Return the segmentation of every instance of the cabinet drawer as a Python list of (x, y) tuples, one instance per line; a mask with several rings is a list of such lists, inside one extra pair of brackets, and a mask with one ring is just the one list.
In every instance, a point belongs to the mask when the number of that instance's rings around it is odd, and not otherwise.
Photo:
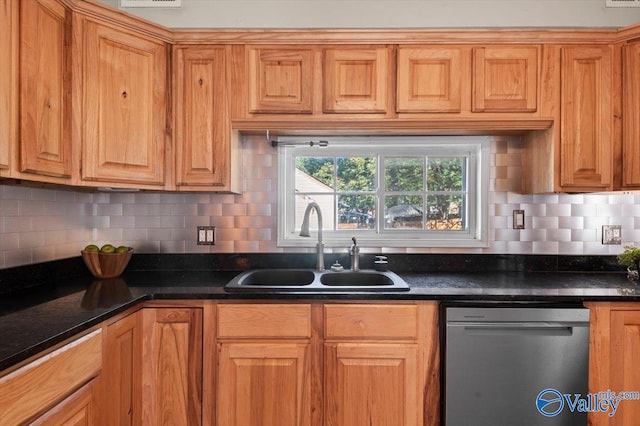
[(2, 404), (0, 404), (0, 425), (20, 424), (49, 407), (61, 401), (85, 383), (99, 374), (102, 362), (102, 337), (100, 329), (89, 334), (1, 378), (0, 379), (0, 395), (2, 395)]
[(416, 305), (394, 305), (380, 304), (364, 305), (348, 304), (332, 305), (325, 305), (325, 338), (364, 338), (387, 339), (416, 339), (418, 332), (418, 310)]
[(307, 304), (294, 305), (290, 304), (224, 304), (218, 306), (218, 338), (234, 338), (294, 337), (301, 338), (308, 338), (311, 334), (311, 307)]

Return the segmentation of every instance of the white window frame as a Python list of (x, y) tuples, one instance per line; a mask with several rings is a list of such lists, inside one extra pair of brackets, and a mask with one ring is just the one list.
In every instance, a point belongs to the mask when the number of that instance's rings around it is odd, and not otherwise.
[[(468, 226), (466, 231), (441, 231), (408, 229), (404, 230), (384, 230), (384, 213), (377, 215), (377, 230), (331, 230), (323, 229), (323, 239), (326, 247), (344, 247), (349, 245), (352, 236), (357, 236), (359, 245), (373, 247), (404, 247), (408, 248), (435, 247), (462, 247), (467, 248), (488, 247), (488, 227), (489, 163), (490, 137), (484, 136), (399, 136), (339, 137), (316, 136), (312, 137), (279, 137), (278, 142), (278, 246), (285, 247), (313, 247), (317, 238), (317, 232), (312, 232), (312, 238), (299, 237), (299, 229), (293, 229), (295, 221), (295, 156), (323, 156), (379, 155), (388, 156), (420, 155), (443, 156), (463, 156), (467, 157)], [(328, 141), (328, 146), (322, 148), (316, 143), (310, 146), (309, 141), (321, 141)], [(381, 180), (383, 166), (379, 156), (377, 179)], [(316, 228), (316, 219), (312, 218), (312, 229)], [(322, 212), (324, 217), (335, 212)]]

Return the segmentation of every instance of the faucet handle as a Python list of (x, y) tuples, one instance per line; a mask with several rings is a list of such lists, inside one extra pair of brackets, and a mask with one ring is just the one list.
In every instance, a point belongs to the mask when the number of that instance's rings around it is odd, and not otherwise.
[(357, 241), (355, 236), (353, 237), (352, 238), (353, 244), (351, 245), (350, 250), (349, 250), (352, 255), (358, 253), (360, 249), (359, 248), (357, 245)]

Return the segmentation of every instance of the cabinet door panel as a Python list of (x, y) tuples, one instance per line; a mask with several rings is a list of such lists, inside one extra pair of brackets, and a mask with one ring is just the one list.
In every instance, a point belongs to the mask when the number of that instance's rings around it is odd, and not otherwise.
[(324, 111), (328, 113), (387, 113), (388, 78), (390, 71), (390, 51), (387, 47), (369, 48), (363, 48), (354, 49), (329, 49), (325, 50), (324, 77)]
[[(640, 352), (640, 311), (622, 311), (612, 310), (611, 315), (611, 351), (610, 355), (611, 377), (610, 389), (616, 392), (625, 391), (640, 391), (640, 370), (637, 365)], [(611, 425), (621, 426), (635, 424), (640, 418), (640, 400), (625, 400), (620, 402), (618, 410), (611, 420)]]
[(141, 416), (140, 404), (141, 400), (141, 371), (142, 365), (141, 332), (140, 313), (134, 313), (106, 327), (106, 342), (107, 350), (103, 368), (106, 392), (104, 396), (105, 416), (109, 425), (118, 426), (130, 426), (140, 424)]
[(593, 46), (591, 47), (566, 47), (562, 49), (561, 78), (561, 100), (560, 183), (561, 187), (572, 188), (608, 189), (611, 184), (612, 167), (613, 125), (612, 95), (613, 91), (612, 77), (613, 73), (612, 62), (612, 52), (610, 46)]
[(230, 174), (230, 139), (225, 72), (225, 49), (221, 48), (195, 46), (176, 49), (177, 66), (176, 91), (176, 147), (177, 185), (202, 185), (223, 186), (229, 184)]
[(455, 47), (418, 47), (414, 48), (399, 48), (398, 53), (397, 84), (397, 112), (461, 112), (461, 82), (465, 75), (461, 67), (461, 61), (462, 49)]
[(84, 89), (83, 156), (82, 179), (90, 180), (162, 185), (164, 181), (164, 142), (166, 122), (166, 54), (165, 45), (90, 21), (85, 21), (84, 48), (85, 68)]
[(34, 426), (91, 426), (100, 424), (100, 416), (97, 412), (97, 405), (96, 401), (97, 395), (95, 390), (98, 386), (99, 379), (93, 379), (40, 417), (29, 425)]
[(142, 310), (143, 320), (143, 341), (142, 406), (142, 424), (157, 425), (200, 425), (202, 420), (202, 309), (159, 308), (147, 309)]
[(325, 420), (328, 425), (342, 426), (372, 424), (381, 425), (418, 425), (421, 419), (422, 399), (419, 387), (418, 345), (410, 344), (337, 343), (325, 345)]
[(59, 177), (70, 177), (71, 172), (70, 109), (68, 46), (70, 35), (66, 8), (54, 0), (36, 0), (22, 3), (21, 14), (21, 42), (20, 47), (21, 79), (20, 90), (21, 104), (20, 171)]
[(623, 96), (624, 103), (623, 120), (623, 186), (640, 188), (640, 163), (637, 161), (640, 156), (640, 77), (640, 43), (635, 43), (624, 47), (624, 65)]
[(535, 46), (514, 46), (512, 47), (481, 47), (473, 49), (473, 112), (505, 111), (514, 112), (532, 112), (537, 110), (537, 94), (538, 56), (539, 48)]
[(218, 417), (218, 425), (254, 425), (259, 424), (265, 426), (310, 425), (310, 379), (307, 343), (221, 343), (219, 347)]
[(312, 113), (313, 72), (313, 64), (314, 52), (310, 49), (273, 49), (249, 48), (248, 53), (249, 106), (251, 113)]
[(11, 146), (15, 144), (17, 135), (17, 111), (18, 107), (17, 92), (18, 85), (17, 76), (19, 67), (17, 54), (19, 33), (18, 21), (18, 2), (14, 0), (0, 0), (0, 28), (3, 28), (3, 35), (0, 39), (0, 49), (3, 53), (0, 57), (0, 175), (10, 167)]

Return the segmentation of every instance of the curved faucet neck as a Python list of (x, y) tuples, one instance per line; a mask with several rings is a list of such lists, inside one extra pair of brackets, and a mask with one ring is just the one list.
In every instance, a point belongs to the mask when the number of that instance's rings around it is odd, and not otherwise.
[(310, 214), (313, 209), (317, 212), (318, 228), (318, 242), (322, 242), (322, 236), (323, 226), (322, 213), (319, 205), (315, 202), (310, 202), (307, 206), (305, 210), (303, 221), (300, 234), (302, 236), (310, 236), (309, 229)]
[(300, 236), (310, 237), (309, 226), (309, 219), (311, 211), (314, 209), (316, 210), (318, 217), (318, 240), (316, 246), (317, 268), (320, 272), (324, 270), (324, 245), (322, 241), (322, 230), (323, 226), (322, 221), (322, 215), (321, 210), (318, 204), (314, 202), (312, 202), (307, 205), (304, 215), (303, 222), (301, 227)]

